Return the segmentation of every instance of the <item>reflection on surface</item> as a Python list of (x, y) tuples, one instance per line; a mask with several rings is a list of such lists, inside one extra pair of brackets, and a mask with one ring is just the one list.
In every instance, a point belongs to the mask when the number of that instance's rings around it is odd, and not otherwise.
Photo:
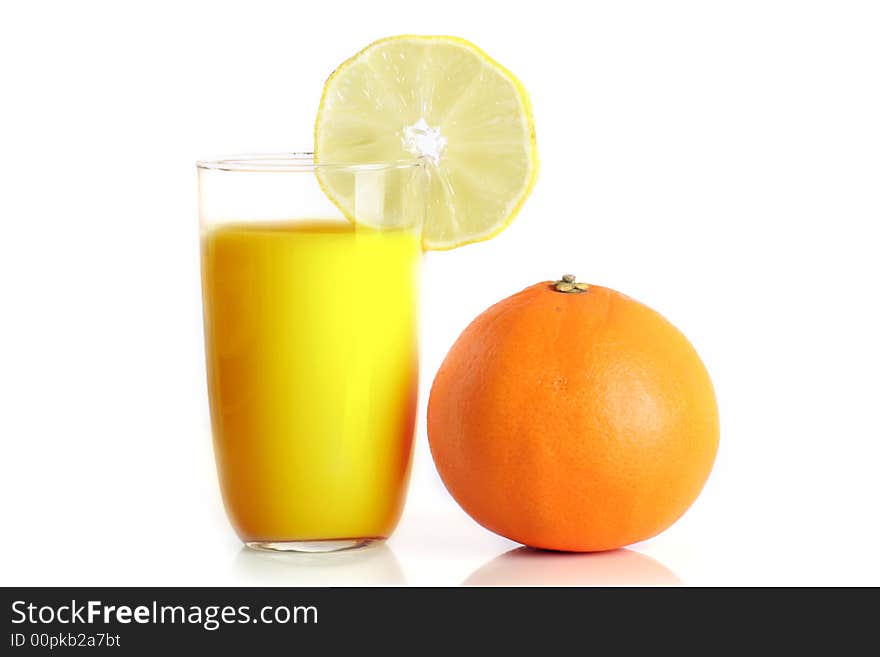
[(315, 554), (258, 551), (245, 547), (237, 554), (234, 563), (234, 570), (254, 585), (327, 586), (401, 586), (406, 584), (405, 577), (393, 552), (384, 542), (361, 549), (331, 553)]
[(671, 586), (682, 585), (681, 581), (672, 571), (651, 557), (631, 550), (623, 549), (608, 552), (588, 553), (568, 553), (547, 551), (521, 547), (507, 552), (489, 561), (470, 575), (463, 585), (470, 586), (590, 586), (638, 585)]

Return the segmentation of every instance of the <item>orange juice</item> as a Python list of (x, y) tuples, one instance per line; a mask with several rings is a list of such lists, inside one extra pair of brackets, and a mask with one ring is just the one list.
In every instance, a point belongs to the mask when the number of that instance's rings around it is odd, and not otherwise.
[(417, 394), (416, 272), (421, 249), (417, 233), (404, 230), (374, 230), (332, 221), (224, 224), (206, 229), (201, 239), (207, 363), (216, 459), (225, 505), (236, 530), (244, 542), (323, 541), (388, 537), (399, 519), (408, 478)]

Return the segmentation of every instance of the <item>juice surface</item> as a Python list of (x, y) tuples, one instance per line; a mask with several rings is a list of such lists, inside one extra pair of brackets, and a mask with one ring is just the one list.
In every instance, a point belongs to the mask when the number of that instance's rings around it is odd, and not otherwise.
[(207, 229), (201, 237), (208, 379), (216, 457), (225, 505), (236, 530), (244, 541), (318, 540), (388, 536), (399, 518), (408, 477), (417, 393), (416, 273), (421, 249), (417, 234), (405, 231), (377, 231), (335, 222), (227, 224)]

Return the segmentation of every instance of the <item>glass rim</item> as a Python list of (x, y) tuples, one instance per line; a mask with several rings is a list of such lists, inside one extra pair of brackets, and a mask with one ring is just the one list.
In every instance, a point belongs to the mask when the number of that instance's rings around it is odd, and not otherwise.
[(342, 162), (319, 163), (315, 161), (313, 152), (302, 151), (292, 152), (248, 153), (198, 161), (196, 165), (199, 170), (229, 172), (298, 172), (333, 171), (349, 172), (390, 170), (418, 168), (424, 165), (420, 159), (360, 163)]

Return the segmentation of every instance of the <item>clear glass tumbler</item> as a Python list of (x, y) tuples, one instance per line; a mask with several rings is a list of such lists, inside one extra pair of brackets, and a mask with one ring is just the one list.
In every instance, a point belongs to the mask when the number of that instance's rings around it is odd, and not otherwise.
[(215, 454), (225, 509), (238, 535), (249, 547), (314, 552), (354, 548), (388, 537), (400, 519), (409, 474), (417, 397), (417, 278), (424, 207), (419, 192), (421, 168), (417, 161), (358, 165), (316, 164), (311, 153), (245, 156), (198, 163), (204, 321), (208, 383)]

